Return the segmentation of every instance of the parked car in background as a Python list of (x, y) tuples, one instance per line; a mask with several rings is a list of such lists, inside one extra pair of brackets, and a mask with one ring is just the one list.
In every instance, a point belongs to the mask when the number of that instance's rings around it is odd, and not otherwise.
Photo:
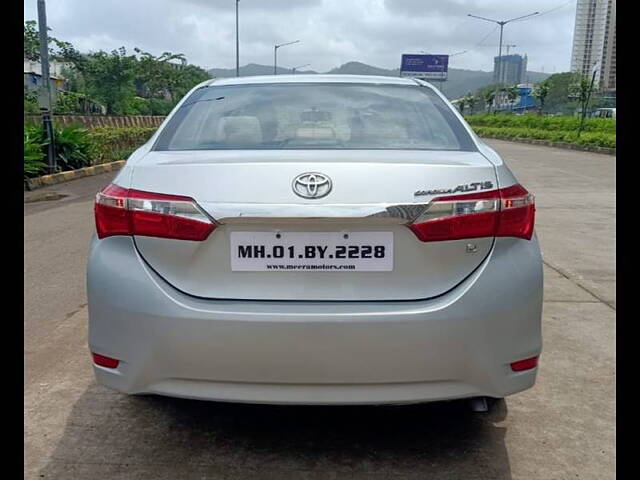
[(592, 117), (599, 118), (616, 118), (616, 108), (600, 108), (598, 109), (597, 109), (593, 112)]

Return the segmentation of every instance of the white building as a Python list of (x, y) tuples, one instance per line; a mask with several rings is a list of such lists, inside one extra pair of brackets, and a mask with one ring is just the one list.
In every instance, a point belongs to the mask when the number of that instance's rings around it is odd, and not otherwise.
[[(42, 68), (40, 62), (28, 60), (25, 57), (24, 62), (24, 86), (29, 90), (35, 90), (39, 89), (42, 83)], [(70, 63), (66, 63), (51, 61), (49, 65), (49, 72), (52, 83), (56, 90), (63, 90), (65, 84), (64, 71), (73, 67)]]
[(600, 61), (600, 68), (595, 80), (596, 85), (607, 91), (615, 91), (616, 85), (616, 24), (615, 20), (616, 10), (616, 0), (577, 0), (576, 16), (575, 23), (571, 64), (571, 71), (583, 74), (590, 77), (594, 66)]

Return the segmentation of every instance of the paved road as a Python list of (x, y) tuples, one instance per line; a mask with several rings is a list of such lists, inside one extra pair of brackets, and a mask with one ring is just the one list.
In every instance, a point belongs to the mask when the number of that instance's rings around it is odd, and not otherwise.
[(414, 479), (603, 479), (615, 477), (615, 157), (497, 141), (491, 141), (526, 187), (536, 193), (538, 209), (537, 229), (545, 259), (544, 350), (536, 388), (508, 398), (487, 415), (470, 414), (461, 402), (397, 407), (280, 407), (221, 404), (154, 397), (128, 398), (94, 384), (86, 344), (87, 316), (84, 273), (88, 241), (93, 229), (92, 202), (94, 193), (111, 180), (111, 173), (48, 188), (68, 196), (60, 200), (25, 204), (25, 427), (26, 478), (35, 479), (148, 479), (272, 479), (391, 478)]

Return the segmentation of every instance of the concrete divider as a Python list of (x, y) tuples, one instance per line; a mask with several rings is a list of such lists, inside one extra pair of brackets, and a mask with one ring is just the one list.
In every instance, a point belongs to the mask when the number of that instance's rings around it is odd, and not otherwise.
[(118, 161), (82, 168), (76, 170), (66, 171), (54, 174), (47, 175), (25, 180), (24, 185), (24, 189), (30, 191), (40, 188), (65, 182), (75, 179), (118, 170), (125, 164), (125, 160)]
[[(89, 129), (105, 127), (158, 127), (166, 117), (149, 115), (150, 116), (136, 115), (125, 116), (101, 115), (52, 115), (53, 121), (55, 126), (80, 125)], [(25, 124), (40, 124), (42, 121), (40, 115), (24, 115)]]

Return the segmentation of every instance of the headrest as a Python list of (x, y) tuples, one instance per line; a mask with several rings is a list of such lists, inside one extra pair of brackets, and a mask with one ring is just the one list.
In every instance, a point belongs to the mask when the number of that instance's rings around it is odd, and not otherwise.
[(261, 127), (259, 119), (254, 116), (229, 116), (220, 118), (219, 126), (220, 140), (223, 142), (235, 144), (239, 143), (260, 144), (263, 140)]

